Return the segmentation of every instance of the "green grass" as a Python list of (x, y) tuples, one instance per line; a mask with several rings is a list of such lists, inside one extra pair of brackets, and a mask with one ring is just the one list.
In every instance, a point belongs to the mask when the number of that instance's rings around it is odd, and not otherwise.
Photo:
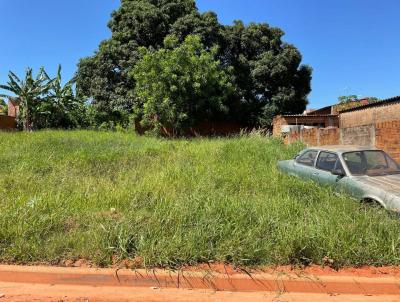
[(65, 259), (86, 259), (100, 266), (110, 265), (113, 259), (142, 259), (145, 266), (175, 266), (212, 261), (226, 262), (244, 266), (307, 263), (323, 264), (325, 256), (333, 260), (336, 266), (400, 264), (400, 220), (385, 211), (361, 205), (345, 196), (337, 196), (328, 189), (281, 174), (276, 168), (277, 160), (290, 158), (302, 147), (298, 145), (286, 147), (279, 141), (255, 135), (229, 139), (166, 140), (144, 137), (137, 137), (132, 134), (82, 131), (67, 132), (50, 131), (33, 133), (0, 133), (0, 261), (20, 263), (46, 262), (55, 264)]

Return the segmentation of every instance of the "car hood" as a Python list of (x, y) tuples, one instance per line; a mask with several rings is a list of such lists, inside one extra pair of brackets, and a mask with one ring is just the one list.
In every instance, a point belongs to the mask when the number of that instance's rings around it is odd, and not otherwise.
[(397, 175), (377, 176), (364, 176), (359, 178), (359, 181), (367, 185), (369, 185), (380, 189), (388, 193), (393, 193), (400, 196), (400, 174), (395, 174)]

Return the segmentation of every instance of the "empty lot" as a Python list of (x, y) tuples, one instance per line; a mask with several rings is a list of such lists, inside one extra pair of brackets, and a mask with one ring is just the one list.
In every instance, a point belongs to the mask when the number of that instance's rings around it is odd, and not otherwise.
[(346, 196), (337, 196), (328, 189), (283, 175), (276, 170), (276, 160), (292, 157), (301, 149), (300, 145), (284, 146), (280, 141), (256, 135), (221, 139), (167, 140), (137, 136), (127, 133), (79, 131), (45, 131), (34, 133), (0, 133), (0, 261), (4, 263), (42, 263), (64, 265), (78, 260), (99, 266), (108, 266), (122, 262), (130, 267), (177, 266), (211, 262), (224, 262), (243, 266), (301, 264), (328, 264), (334, 267), (368, 265), (400, 265), (400, 221), (393, 214), (357, 203)]

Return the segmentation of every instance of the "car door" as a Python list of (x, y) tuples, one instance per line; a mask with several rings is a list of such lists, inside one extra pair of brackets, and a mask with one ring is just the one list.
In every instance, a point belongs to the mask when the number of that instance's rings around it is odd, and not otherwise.
[(311, 179), (313, 174), (315, 171), (315, 161), (318, 155), (319, 150), (306, 150), (306, 151), (301, 154), (301, 155), (296, 158), (294, 165), (294, 170), (297, 176), (298, 175), (300, 178), (305, 179)]
[[(316, 169), (312, 176), (313, 180), (322, 185), (327, 186), (331, 186), (337, 189), (341, 190), (341, 182), (344, 182), (343, 177), (344, 179), (345, 172), (342, 165), (341, 161), (337, 153), (324, 151), (321, 151), (318, 156), (316, 163)], [(343, 175), (335, 175), (331, 172), (335, 170), (336, 171), (342, 171)]]
[(351, 152), (347, 152), (342, 155), (343, 160), (352, 176), (348, 178), (344, 186), (342, 186), (344, 191), (355, 198), (360, 200), (364, 197), (365, 191), (365, 185), (363, 185), (363, 179), (370, 177), (364, 175), (367, 165), (365, 158), (362, 151), (353, 151)]

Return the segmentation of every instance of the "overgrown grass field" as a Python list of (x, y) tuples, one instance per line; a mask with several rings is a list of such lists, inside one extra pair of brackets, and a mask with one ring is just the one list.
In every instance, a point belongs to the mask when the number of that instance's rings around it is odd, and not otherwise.
[(398, 218), (382, 210), (361, 205), (345, 196), (337, 196), (328, 189), (281, 174), (276, 168), (277, 160), (291, 158), (302, 147), (298, 145), (286, 147), (280, 141), (256, 135), (227, 139), (164, 140), (121, 133), (78, 131), (69, 132), (48, 131), (33, 133), (0, 133), (0, 261), (20, 263), (46, 262), (56, 264), (66, 259), (85, 259), (101, 266), (107, 266), (117, 260), (132, 259), (144, 266), (176, 266), (214, 261), (232, 263), (244, 266), (307, 263), (323, 264), (329, 257), (336, 266), (400, 264), (400, 222)]

